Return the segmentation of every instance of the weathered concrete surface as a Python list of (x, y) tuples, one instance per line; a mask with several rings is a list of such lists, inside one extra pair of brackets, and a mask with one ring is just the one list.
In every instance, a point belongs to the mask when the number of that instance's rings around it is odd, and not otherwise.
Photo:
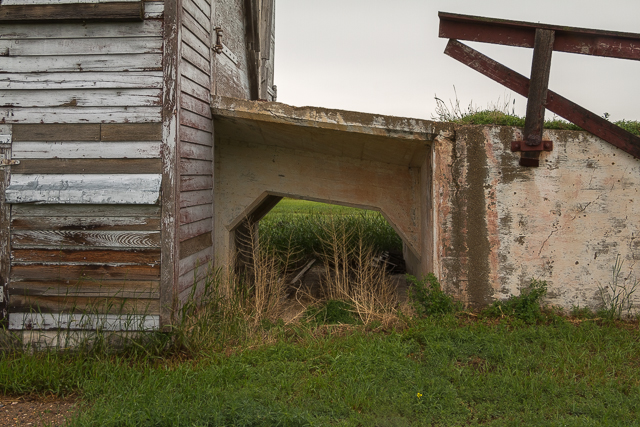
[(297, 108), (278, 103), (256, 102), (216, 97), (212, 108), (215, 118), (215, 243), (218, 262), (227, 263), (234, 244), (234, 232), (241, 222), (268, 201), (268, 196), (286, 196), (381, 211), (405, 242), (407, 262), (415, 274), (425, 273), (432, 270), (431, 210), (421, 208), (430, 206), (431, 182), (431, 143), (441, 133), (450, 132), (452, 126), (425, 121), (317, 108)]
[(468, 302), (482, 305), (516, 293), (533, 278), (545, 280), (549, 283), (548, 303), (570, 309), (575, 306), (596, 308), (602, 302), (598, 288), (611, 285), (612, 269), (619, 254), (624, 261), (619, 283), (630, 286), (638, 275), (636, 262), (640, 257), (639, 229), (637, 219), (640, 212), (640, 162), (624, 152), (585, 132), (561, 131), (545, 131), (545, 138), (554, 141), (554, 150), (541, 156), (541, 168), (522, 168), (518, 166), (519, 153), (510, 152), (510, 141), (523, 138), (515, 127), (457, 127), (455, 138), (439, 141), (434, 148), (435, 165), (434, 169), (435, 227), (436, 266), (443, 283)]

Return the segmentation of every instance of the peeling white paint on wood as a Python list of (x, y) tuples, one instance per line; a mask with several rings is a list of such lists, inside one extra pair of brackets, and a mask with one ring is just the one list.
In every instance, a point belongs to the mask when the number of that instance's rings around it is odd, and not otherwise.
[(11, 241), (12, 248), (45, 247), (78, 246), (86, 247), (115, 248), (155, 248), (159, 247), (160, 239), (160, 232), (118, 231), (102, 231), (48, 230), (12, 230)]
[(162, 54), (138, 54), (134, 55), (120, 54), (111, 54), (109, 55), (83, 55), (51, 56), (3, 57), (0, 71), (8, 73), (64, 72), (75, 71), (144, 71), (154, 71), (161, 70)]
[(97, 159), (102, 158), (160, 158), (161, 142), (57, 142), (26, 142), (20, 141), (13, 144), (13, 158), (19, 159), (36, 158), (93, 158)]
[(9, 26), (3, 26), (0, 35), (0, 40), (7, 39), (72, 39), (91, 38), (114, 37), (160, 37), (162, 34), (162, 22), (157, 20), (147, 20), (140, 22), (121, 22), (117, 23), (87, 22), (82, 25), (75, 23), (57, 23), (54, 25), (30, 24), (13, 24)]
[(2, 0), (1, 4), (6, 6), (11, 5), (41, 5), (64, 4), (94, 3), (126, 2), (137, 2), (142, 0)]
[(104, 174), (86, 175), (46, 175), (16, 174), (11, 177), (11, 182), (6, 191), (6, 202), (11, 203), (81, 204), (154, 204), (159, 203), (161, 178), (161, 174), (111, 175)]
[(44, 108), (49, 107), (119, 107), (157, 106), (161, 104), (161, 89), (117, 89), (49, 90), (11, 90), (0, 90), (0, 107)]
[(45, 330), (57, 329), (64, 330), (92, 330), (121, 331), (147, 331), (159, 329), (159, 316), (155, 315), (131, 314), (125, 314), (121, 315), (113, 314), (68, 314), (62, 313), (58, 314), (42, 313), (10, 313), (9, 318), (9, 329), (14, 330), (28, 329)]
[(44, 39), (0, 40), (0, 56), (8, 57), (23, 56), (91, 55), (129, 54), (162, 53), (162, 37), (129, 37), (127, 38), (93, 38), (71, 39), (58, 39), (54, 38)]
[(144, 123), (159, 122), (162, 120), (161, 107), (104, 107), (100, 108), (96, 107), (77, 108), (71, 107), (61, 107), (59, 108), (16, 108), (4, 109), (0, 108), (0, 122), (9, 123), (128, 123)]
[(65, 73), (32, 73), (28, 74), (14, 73), (0, 74), (0, 90), (24, 90), (57, 89), (55, 90), (88, 88), (97, 89), (107, 89), (111, 88), (124, 89), (132, 89), (136, 88), (143, 89), (155, 88), (162, 89), (162, 71), (150, 71), (148, 72), (130, 72), (126, 73), (100, 72)]
[(144, 4), (144, 15), (145, 19), (154, 18), (162, 18), (164, 13), (164, 1), (146, 1)]

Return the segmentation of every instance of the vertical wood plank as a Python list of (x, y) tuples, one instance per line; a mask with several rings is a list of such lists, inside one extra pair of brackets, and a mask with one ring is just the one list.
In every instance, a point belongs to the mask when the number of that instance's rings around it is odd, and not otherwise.
[[(2, 323), (7, 316), (8, 296), (7, 288), (9, 283), (10, 267), (10, 206), (5, 200), (4, 194), (10, 178), (10, 168), (6, 167), (0, 170), (0, 323)], [(7, 158), (11, 158), (11, 144), (0, 144), (0, 153)], [(0, 125), (0, 135), (7, 135), (11, 141), (12, 125)]]
[(162, 131), (163, 143), (162, 202), (162, 225), (161, 248), (162, 252), (160, 296), (160, 328), (167, 328), (171, 323), (176, 299), (175, 290), (178, 279), (177, 257), (178, 243), (177, 235), (178, 197), (176, 181), (177, 165), (176, 157), (179, 126), (178, 96), (180, 92), (179, 81), (180, 30), (181, 32), (179, 0), (165, 0), (164, 7), (164, 45), (163, 72), (164, 76), (163, 91), (163, 120)]

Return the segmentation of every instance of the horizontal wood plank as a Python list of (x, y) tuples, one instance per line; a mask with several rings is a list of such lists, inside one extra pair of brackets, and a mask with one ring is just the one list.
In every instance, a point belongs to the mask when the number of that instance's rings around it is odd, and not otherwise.
[(209, 30), (210, 22), (209, 17), (201, 10), (196, 5), (193, 0), (183, 0), (182, 5), (184, 9), (188, 14), (194, 18), (194, 19), (202, 29), (204, 31), (208, 33), (210, 32)]
[(164, 10), (164, 1), (145, 1), (144, 6), (144, 15), (145, 19), (163, 18)]
[(26, 141), (100, 141), (100, 124), (17, 124), (13, 126), (13, 142)]
[(118, 54), (116, 55), (79, 55), (57, 56), (36, 56), (2, 57), (1, 72), (12, 73), (72, 72), (93, 72), (104, 71), (109, 72), (162, 71), (162, 54), (140, 54), (136, 55)]
[(17, 174), (133, 174), (158, 174), (162, 172), (162, 163), (161, 159), (55, 159), (23, 159), (19, 165), (12, 166), (12, 173)]
[(103, 124), (101, 127), (101, 141), (162, 141), (162, 123), (144, 123), (142, 124)]
[(205, 87), (193, 82), (187, 78), (181, 75), (181, 91), (210, 105), (211, 97), (211, 93), (209, 88)]
[(68, 89), (62, 90), (15, 90), (0, 90), (0, 107), (16, 108), (69, 107), (114, 107), (119, 106), (124, 107), (157, 106), (161, 105), (162, 99), (161, 89), (90, 89), (72, 90)]
[(90, 158), (95, 159), (108, 158), (112, 159), (121, 158), (137, 159), (154, 158), (160, 158), (161, 148), (161, 142), (135, 142), (131, 141), (126, 143), (114, 142), (14, 142), (12, 153), (13, 158), (28, 159), (37, 159), (64, 158), (70, 159), (79, 158)]
[(28, 296), (14, 295), (10, 300), (8, 309), (12, 312), (57, 313), (65, 312), (99, 314), (105, 313), (112, 314), (133, 314), (156, 315), (160, 315), (160, 301), (157, 299), (147, 299), (88, 297), (76, 297), (68, 296), (62, 297), (40, 296)]
[(96, 89), (104, 89), (151, 88), (162, 89), (162, 71), (139, 72), (93, 72), (71, 73), (31, 73), (27, 74), (17, 73), (6, 73), (0, 74), (0, 90), (10, 90), (77, 89), (83, 88)]
[[(183, 24), (183, 28), (182, 37), (183, 42), (187, 44), (205, 60), (210, 60), (210, 52), (211, 50), (208, 44), (202, 42), (194, 33), (190, 31), (189, 27)], [(0, 47), (2, 46), (0, 43)]]
[(192, 159), (205, 160), (211, 162), (213, 158), (213, 150), (211, 146), (195, 144), (186, 142), (181, 142), (179, 149), (179, 153), (180, 157), (188, 159)]
[(59, 263), (63, 264), (67, 263), (110, 264), (116, 263), (123, 264), (160, 264), (160, 250), (156, 249), (138, 250), (111, 250), (89, 249), (80, 250), (76, 249), (51, 249), (34, 248), (30, 249), (16, 249), (12, 250), (11, 255), (12, 263)]
[(35, 174), (16, 174), (12, 176), (11, 182), (5, 193), (6, 203), (32, 203), (67, 204), (158, 204), (160, 197), (161, 174), (97, 174), (93, 175), (75, 174), (51, 174), (47, 175)]
[(189, 29), (189, 31), (197, 37), (202, 43), (206, 45), (210, 44), (211, 37), (209, 33), (203, 29), (201, 25), (199, 25), (191, 15), (187, 14), (182, 14), (182, 22), (185, 27)]
[(159, 329), (160, 325), (160, 315), (130, 314), (121, 315), (115, 314), (104, 314), (100, 315), (92, 314), (84, 314), (80, 316), (74, 314), (62, 313), (53, 314), (49, 313), (23, 312), (15, 312), (9, 314), (9, 329), (14, 330), (60, 330), (64, 331), (75, 330), (96, 330), (125, 332), (134, 331), (150, 331)]
[(180, 242), (179, 249), (179, 254), (180, 259), (186, 258), (194, 254), (204, 250), (212, 246), (212, 237), (210, 232), (192, 238), (184, 241)]
[(66, 281), (26, 281), (10, 282), (8, 286), (9, 295), (63, 297), (67, 296), (88, 297), (144, 298), (149, 299), (155, 299), (159, 298), (159, 281), (106, 281), (96, 282), (83, 280), (81, 281), (68, 280)]
[(180, 208), (194, 206), (213, 203), (213, 192), (210, 190), (197, 190), (199, 191), (180, 192)]
[(180, 124), (207, 132), (213, 132), (213, 125), (212, 120), (191, 112), (187, 110), (182, 110), (180, 117)]
[(76, 23), (58, 23), (54, 25), (30, 24), (13, 24), (9, 26), (4, 26), (3, 30), (0, 34), (0, 40), (13, 39), (25, 40), (26, 39), (71, 39), (94, 38), (137, 37), (155, 37), (162, 36), (162, 22), (155, 20), (147, 20), (140, 22), (122, 22), (115, 25), (111, 23), (90, 22), (80, 26)]
[(189, 62), (200, 70), (207, 75), (211, 74), (210, 73), (210, 61), (204, 58), (188, 45), (183, 43), (181, 51), (182, 58)]
[(160, 265), (126, 265), (122, 266), (104, 265), (96, 265), (84, 264), (80, 265), (56, 264), (30, 264), (26, 265), (18, 264), (12, 264), (11, 271), (11, 281), (32, 280), (59, 280), (72, 281), (85, 280), (93, 282), (104, 280), (159, 280), (160, 276)]
[(184, 175), (180, 177), (180, 191), (189, 191), (210, 189), (213, 188), (213, 177), (209, 175)]
[(161, 121), (162, 117), (162, 111), (160, 106), (156, 107), (91, 107), (83, 108), (69, 107), (47, 108), (0, 108), (0, 120), (10, 124), (21, 123), (80, 123), (84, 122), (91, 123), (120, 123), (124, 122), (135, 123), (148, 123)]
[(205, 219), (191, 223), (181, 224), (179, 228), (179, 240), (184, 241), (208, 232), (212, 231), (213, 227), (213, 222), (211, 218), (205, 218)]
[(201, 160), (180, 158), (180, 163), (179, 170), (181, 175), (213, 175), (213, 162), (209, 160)]
[(63, 21), (75, 20), (90, 21), (142, 21), (144, 14), (143, 5), (142, 1), (134, 2), (123, 1), (125, 2), (92, 3), (62, 4), (7, 5), (3, 4), (0, 7), (0, 23)]
[(208, 204), (206, 205), (201, 205), (188, 207), (180, 209), (179, 215), (180, 217), (180, 224), (192, 223), (198, 221), (208, 218), (213, 218), (213, 205)]
[(129, 37), (66, 39), (57, 38), (16, 40), (10, 39), (0, 39), (0, 55), (7, 57), (36, 56), (94, 55), (131, 54), (145, 54), (162, 53), (162, 37), (159, 35), (155, 37)]
[(210, 87), (211, 83), (211, 80), (208, 73), (206, 73), (196, 67), (189, 62), (183, 61), (181, 64), (180, 71), (181, 75), (206, 88)]
[(211, 108), (209, 102), (204, 102), (196, 98), (184, 93), (180, 94), (180, 104), (182, 108), (197, 114), (207, 119), (211, 120)]
[(213, 259), (213, 255), (212, 246), (201, 251), (184, 258), (179, 261), (179, 275), (181, 276), (193, 271), (196, 267), (200, 267), (204, 266), (209, 267)]
[(21, 205), (12, 205), (11, 210), (11, 218), (50, 217), (54, 216), (65, 217), (150, 217), (159, 218), (161, 209), (158, 205), (86, 205), (88, 204), (76, 205), (71, 204), (65, 205), (49, 205), (23, 204)]
[(53, 216), (51, 217), (35, 217), (31, 218), (15, 217), (11, 219), (11, 227), (15, 230), (21, 229), (26, 230), (66, 230), (70, 229), (89, 230), (135, 231), (133, 230), (146, 231), (160, 230), (160, 218), (136, 217), (72, 217), (61, 217)]
[(204, 131), (183, 125), (180, 125), (180, 137), (181, 141), (194, 143), (202, 145), (213, 146), (213, 137), (212, 133), (208, 131)]
[(83, 246), (119, 248), (159, 248), (160, 244), (160, 232), (136, 231), (86, 231), (64, 230), (13, 230), (11, 237), (12, 247), (17, 249), (22, 248), (38, 246), (56, 247), (71, 246)]

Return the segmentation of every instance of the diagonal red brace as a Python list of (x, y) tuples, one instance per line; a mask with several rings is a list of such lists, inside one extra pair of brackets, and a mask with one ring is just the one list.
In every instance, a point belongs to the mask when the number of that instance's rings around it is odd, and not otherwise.
[[(640, 157), (640, 138), (550, 90), (547, 90), (546, 108), (560, 116), (639, 159)], [(446, 54), (523, 96), (527, 97), (529, 92), (529, 79), (473, 49), (451, 38), (445, 50)]]

